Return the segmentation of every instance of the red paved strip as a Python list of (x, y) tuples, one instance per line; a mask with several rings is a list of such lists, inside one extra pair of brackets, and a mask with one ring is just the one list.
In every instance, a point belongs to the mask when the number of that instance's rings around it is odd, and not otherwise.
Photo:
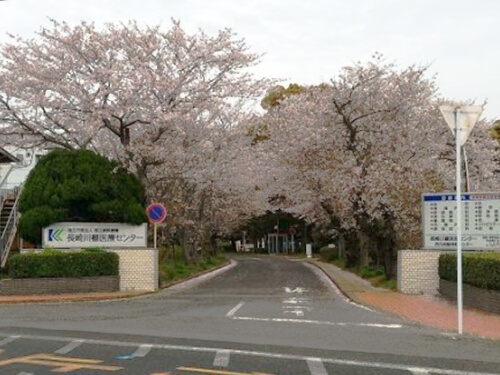
[[(453, 331), (457, 331), (457, 306), (440, 298), (431, 296), (419, 295), (406, 295), (398, 293), (383, 293), (363, 292), (357, 294), (359, 300), (380, 309), (403, 317), (422, 324), (444, 330)], [(463, 332), (487, 338), (500, 340), (500, 316), (495, 314), (491, 314), (470, 309), (464, 309), (463, 324)]]

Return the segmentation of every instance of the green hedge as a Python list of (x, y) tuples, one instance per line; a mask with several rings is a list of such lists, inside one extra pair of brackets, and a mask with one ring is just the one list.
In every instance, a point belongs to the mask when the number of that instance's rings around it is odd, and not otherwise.
[(72, 253), (66, 253), (50, 251), (42, 254), (31, 254), (15, 255), (10, 259), (9, 274), (10, 278), (33, 278), (56, 277), (77, 277), (100, 276), (118, 275), (119, 271), (119, 264), (118, 255), (114, 253), (89, 251), (85, 251)]
[[(489, 253), (464, 254), (462, 263), (463, 275), (463, 283), (485, 289), (496, 290), (500, 290), (500, 253), (496, 253), (488, 252)], [(457, 272), (456, 268), (457, 258), (456, 254), (442, 254), (439, 259), (439, 275), (441, 279), (457, 282)]]

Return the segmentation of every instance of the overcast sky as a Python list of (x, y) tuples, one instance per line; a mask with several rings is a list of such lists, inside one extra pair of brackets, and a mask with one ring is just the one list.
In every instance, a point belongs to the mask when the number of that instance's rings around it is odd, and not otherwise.
[(495, 0), (283, 0), (91, 0), (0, 0), (0, 43), (7, 41), (6, 32), (32, 37), (41, 26), (49, 26), (48, 17), (74, 24), (84, 20), (98, 23), (136, 20), (140, 23), (153, 25), (162, 24), (166, 29), (170, 27), (172, 18), (179, 20), (186, 31), (193, 33), (201, 29), (212, 36), (220, 29), (229, 27), (247, 42), (252, 51), (264, 55), (255, 73), (262, 76), (285, 79), (283, 83), (315, 84), (326, 81), (338, 74), (340, 68), (358, 61), (367, 61), (376, 52), (382, 53), (389, 62), (393, 62), (402, 68), (412, 64), (431, 65), (429, 76), (435, 75), (442, 97), (459, 100), (475, 99), (478, 105), (487, 100), (484, 116), (489, 119), (500, 119), (500, 1)]

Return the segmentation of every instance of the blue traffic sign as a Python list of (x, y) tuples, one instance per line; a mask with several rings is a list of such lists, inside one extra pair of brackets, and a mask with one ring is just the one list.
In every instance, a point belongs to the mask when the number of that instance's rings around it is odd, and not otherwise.
[(167, 214), (167, 212), (165, 208), (162, 204), (155, 203), (149, 205), (146, 210), (146, 213), (149, 219), (152, 223), (159, 223), (163, 222), (166, 218)]

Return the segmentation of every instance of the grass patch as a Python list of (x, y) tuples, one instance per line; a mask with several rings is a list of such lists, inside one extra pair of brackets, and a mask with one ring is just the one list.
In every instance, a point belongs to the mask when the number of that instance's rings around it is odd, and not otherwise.
[[(333, 264), (342, 269), (346, 269), (345, 261), (341, 259), (334, 259), (329, 262), (329, 263)], [(350, 269), (349, 271), (351, 271)]]
[(385, 274), (383, 267), (368, 267), (366, 266), (362, 268), (357, 272), (362, 278), (367, 279), (378, 278), (376, 277), (384, 276)]
[(383, 267), (369, 267), (364, 267), (355, 269), (354, 272), (360, 276), (364, 279), (368, 280), (372, 285), (372, 286), (382, 288), (393, 290), (397, 290), (397, 280), (389, 280), (386, 278), (385, 271)]
[(383, 267), (373, 267), (351, 268), (347, 268), (343, 259), (337, 259), (331, 259), (328, 263), (332, 264), (342, 269), (355, 274), (367, 280), (375, 287), (383, 288), (391, 290), (397, 290), (397, 280), (387, 280), (384, 269)]
[(369, 280), (374, 287), (376, 287), (388, 289), (396, 291), (397, 289), (397, 280), (387, 280), (384, 274), (381, 276), (377, 276), (369, 279)]
[(160, 251), (159, 277), (160, 275), (160, 288), (164, 288), (174, 283), (188, 279), (204, 272), (208, 270), (217, 268), (226, 263), (227, 263), (227, 259), (224, 255), (208, 256), (198, 259), (191, 264), (187, 264), (181, 255), (183, 250), (178, 247), (175, 251), (175, 256), (164, 256)]

